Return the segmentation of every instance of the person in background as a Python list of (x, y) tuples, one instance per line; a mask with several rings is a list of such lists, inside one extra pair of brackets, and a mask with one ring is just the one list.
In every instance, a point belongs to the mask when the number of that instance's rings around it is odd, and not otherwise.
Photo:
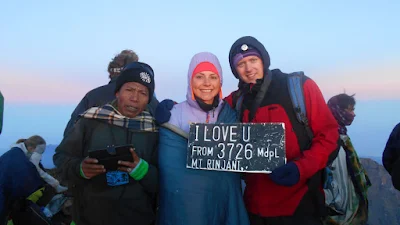
[(337, 188), (343, 188), (338, 198), (335, 194), (337, 189), (326, 192), (328, 195), (325, 199), (330, 199), (328, 196), (335, 196), (335, 198), (332, 198), (333, 204), (329, 201), (329, 205), (341, 205), (343, 215), (334, 215), (327, 217), (324, 223), (328, 225), (340, 225), (344, 224), (359, 225), (367, 224), (368, 218), (368, 202), (367, 193), (368, 189), (371, 185), (369, 178), (359, 159), (358, 155), (354, 148), (350, 138), (347, 132), (347, 127), (351, 125), (355, 117), (355, 106), (356, 102), (353, 96), (352, 97), (344, 93), (343, 94), (339, 94), (329, 99), (328, 106), (339, 125), (340, 143), (341, 148), (336, 160), (334, 161), (335, 171), (332, 171), (338, 175), (333, 178), (338, 178), (337, 182), (339, 183)]
[[(107, 70), (109, 74), (109, 78), (110, 80), (108, 84), (103, 86), (98, 87), (88, 92), (82, 99), (76, 107), (72, 114), (70, 119), (64, 131), (64, 137), (76, 122), (80, 114), (93, 107), (100, 106), (110, 102), (115, 99), (115, 95), (114, 91), (116, 86), (116, 81), (118, 77), (126, 65), (133, 62), (137, 62), (139, 59), (138, 55), (132, 50), (127, 49), (122, 51), (118, 54), (109, 62)], [(150, 107), (148, 109), (152, 115), (156, 108), (158, 104), (158, 101), (155, 96), (151, 96), (151, 100), (148, 106)]]
[[(42, 148), (46, 143), (42, 137), (36, 135), (26, 139), (19, 139), (16, 144), (12, 145), (10, 150), (4, 153), (0, 158), (0, 225), (6, 224), (9, 215), (18, 215), (16, 214), (27, 210), (25, 206), (29, 204), (36, 203), (43, 194), (45, 183), (39, 174), (34, 164), (29, 159), (32, 153)], [(40, 209), (33, 214), (41, 214)]]
[[(52, 176), (46, 172), (41, 163), (42, 156), (46, 148), (46, 143), (40, 145), (35, 148), (33, 152), (29, 152), (28, 155), (29, 159), (35, 166), (40, 175), (44, 181), (54, 188), (57, 193), (61, 193), (66, 191), (69, 189), (68, 188), (61, 185), (59, 181)], [(19, 145), (22, 149), (22, 145), (26, 143), (29, 143), (31, 141), (28, 139), (20, 139), (18, 143), (17, 141), (17, 146)]]
[(382, 160), (384, 167), (391, 176), (394, 187), (398, 190), (400, 190), (400, 123), (398, 123), (393, 129), (387, 141), (384, 151), (383, 150)]

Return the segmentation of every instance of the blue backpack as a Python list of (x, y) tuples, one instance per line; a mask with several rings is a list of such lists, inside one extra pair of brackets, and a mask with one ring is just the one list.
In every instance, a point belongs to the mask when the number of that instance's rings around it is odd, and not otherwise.
[[(295, 112), (297, 120), (302, 124), (303, 124), (306, 130), (309, 140), (312, 140), (314, 136), (308, 122), (305, 104), (304, 98), (303, 87), (304, 72), (299, 71), (301, 72), (295, 72), (288, 75), (288, 78), (287, 83), (290, 96), (292, 102), (293, 108)], [(244, 95), (242, 93), (238, 98), (235, 105), (234, 104), (235, 108), (239, 116), (241, 109)]]

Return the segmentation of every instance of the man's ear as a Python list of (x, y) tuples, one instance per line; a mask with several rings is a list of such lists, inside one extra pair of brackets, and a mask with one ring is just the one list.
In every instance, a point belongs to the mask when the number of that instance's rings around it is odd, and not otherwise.
[(115, 93), (115, 96), (118, 100), (119, 97), (119, 91)]

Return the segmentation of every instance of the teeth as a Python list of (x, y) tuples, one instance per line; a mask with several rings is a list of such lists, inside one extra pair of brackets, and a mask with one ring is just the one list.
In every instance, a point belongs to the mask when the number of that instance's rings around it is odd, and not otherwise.
[(137, 111), (137, 108), (132, 106), (127, 106), (126, 108), (131, 111)]
[(213, 90), (200, 90), (203, 92), (207, 92), (208, 93), (212, 91)]

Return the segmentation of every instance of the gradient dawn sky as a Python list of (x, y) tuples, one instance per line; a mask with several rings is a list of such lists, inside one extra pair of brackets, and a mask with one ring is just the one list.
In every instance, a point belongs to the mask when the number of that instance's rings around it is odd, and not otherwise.
[(50, 144), (58, 144), (61, 140), (63, 131), (72, 111), (87, 91), (108, 82), (107, 65), (111, 58), (123, 49), (131, 49), (137, 52), (141, 60), (151, 65), (155, 70), (156, 92), (159, 99), (171, 98), (177, 101), (184, 101), (186, 90), (186, 75), (191, 57), (199, 51), (211, 51), (219, 57), (224, 71), (223, 94), (227, 95), (237, 87), (237, 81), (232, 74), (228, 62), (228, 51), (233, 42), (241, 36), (251, 35), (263, 42), (271, 57), (271, 68), (280, 68), (283, 72), (303, 71), (318, 83), (326, 99), (344, 91), (350, 94), (357, 93), (356, 118), (348, 132), (361, 156), (380, 156), (391, 130), (400, 120), (400, 34), (400, 1), (369, 1), (278, 1), (262, 0), (244, 1), (226, 0), (180, 1), (173, 0), (167, 1), (79, 1), (2, 1), (0, 17), (0, 90), (5, 97), (4, 127), (0, 139), (0, 154), (19, 138), (28, 137), (34, 134), (42, 135)]

